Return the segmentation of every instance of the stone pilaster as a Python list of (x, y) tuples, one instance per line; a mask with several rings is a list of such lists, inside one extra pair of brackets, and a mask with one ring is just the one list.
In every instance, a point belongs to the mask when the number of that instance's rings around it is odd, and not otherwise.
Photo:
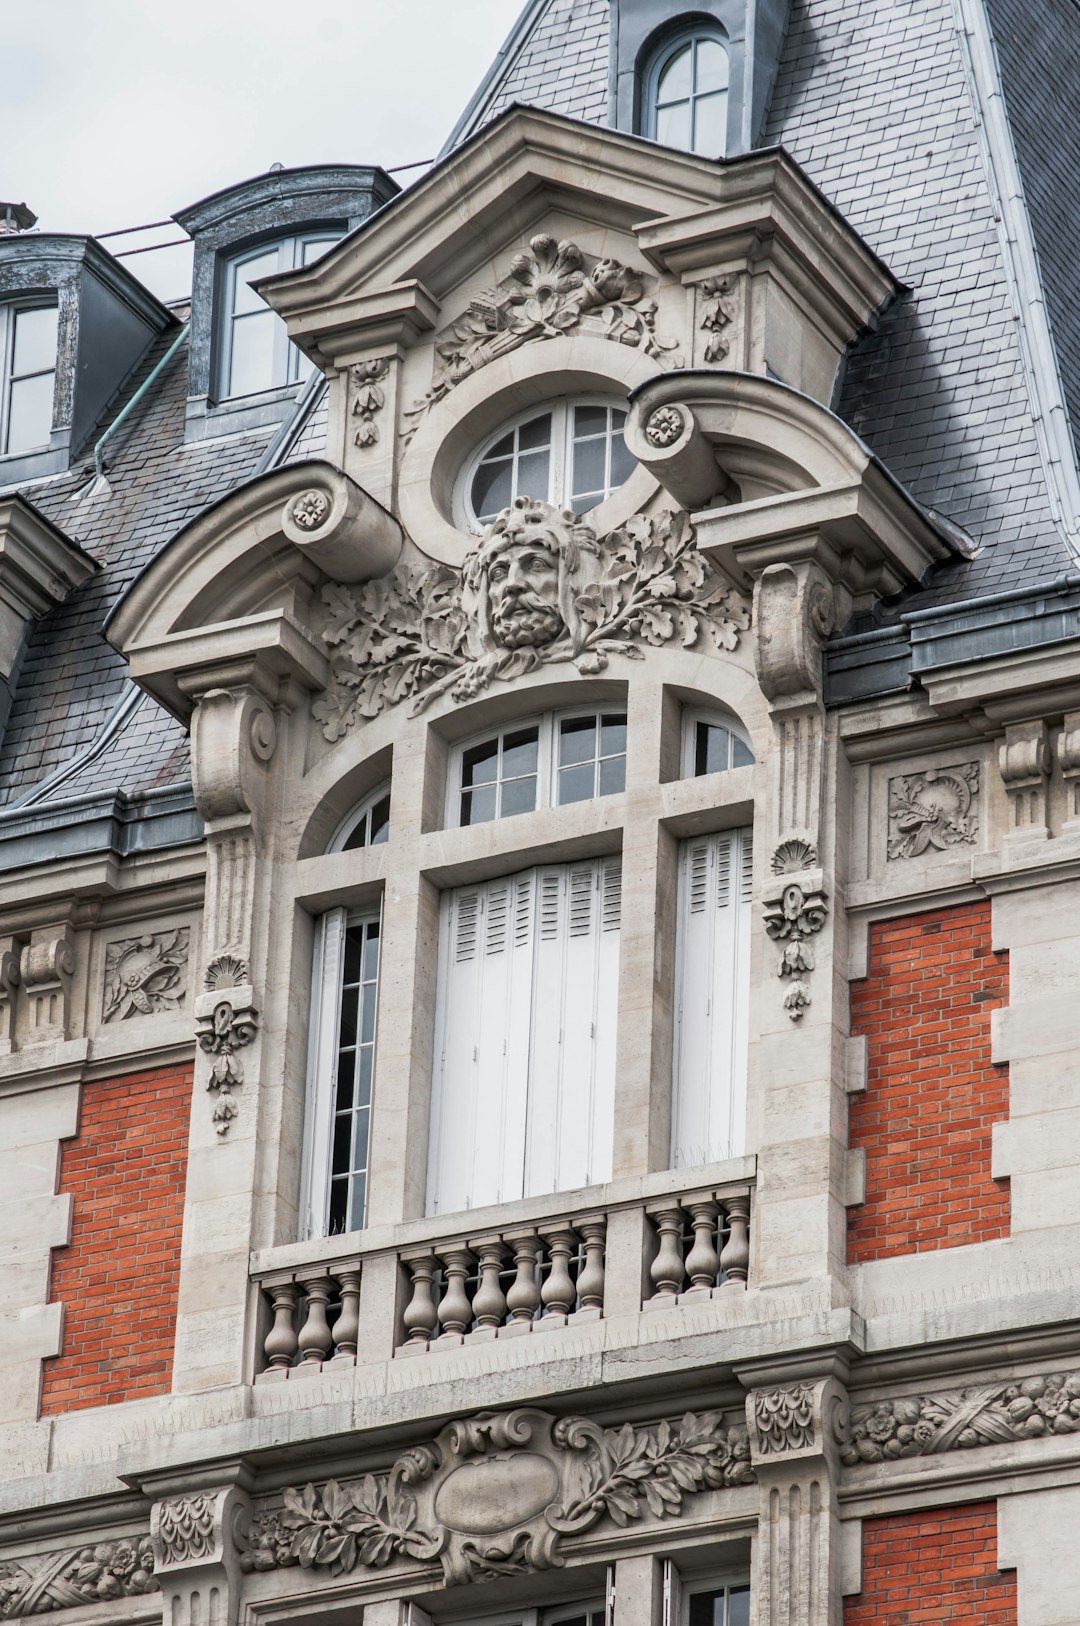
[(151, 1535), (154, 1549), (155, 1575), (163, 1595), (163, 1619), (173, 1626), (228, 1626), (239, 1619), (242, 1576), (239, 1562), (240, 1544), (251, 1513), (245, 1484), (238, 1482), (189, 1491), (155, 1501), (151, 1511)]

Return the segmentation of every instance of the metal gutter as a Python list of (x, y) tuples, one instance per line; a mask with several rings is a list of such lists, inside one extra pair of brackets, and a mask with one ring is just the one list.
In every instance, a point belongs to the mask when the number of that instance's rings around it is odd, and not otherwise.
[(175, 355), (188, 336), (191, 327), (189, 322), (184, 324), (171, 345), (95, 444), (93, 452), (93, 457), (96, 479), (87, 496), (97, 496), (102, 494), (102, 488), (107, 491), (109, 486), (104, 473), (104, 448), (109, 439), (119, 430)]

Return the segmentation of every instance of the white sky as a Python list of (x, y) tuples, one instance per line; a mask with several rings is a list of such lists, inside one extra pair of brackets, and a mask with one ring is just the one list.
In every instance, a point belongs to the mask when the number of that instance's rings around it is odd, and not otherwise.
[[(40, 231), (97, 233), (167, 218), (177, 209), (279, 162), (287, 166), (319, 162), (380, 163), (386, 168), (434, 157), (523, 7), (521, 0), (16, 0), (0, 0), (0, 199), (25, 202), (38, 214)], [(174, 249), (131, 256), (122, 262), (161, 297), (182, 296), (189, 288), (190, 249)], [(142, 237), (106, 240), (113, 251), (178, 235), (174, 227)], [(424, 173), (417, 170), (395, 177), (404, 185)]]

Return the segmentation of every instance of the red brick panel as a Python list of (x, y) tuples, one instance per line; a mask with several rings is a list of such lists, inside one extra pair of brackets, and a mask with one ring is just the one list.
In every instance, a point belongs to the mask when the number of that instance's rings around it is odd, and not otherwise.
[(863, 1523), (863, 1573), (861, 1594), (844, 1599), (843, 1626), (998, 1626), (1016, 1626), (1016, 1572), (1000, 1572), (996, 1566), (997, 1530), (996, 1502), (988, 1501), (944, 1509), (869, 1519)]
[(1008, 1068), (991, 1063), (990, 1012), (1008, 999), (1008, 956), (991, 950), (991, 906), (987, 900), (877, 923), (871, 927), (868, 977), (851, 987), (852, 1033), (868, 1036), (868, 1089), (850, 1100), (850, 1146), (866, 1149), (866, 1201), (848, 1210), (848, 1258), (852, 1263), (983, 1241), (1009, 1234), (1009, 1184), (991, 1177), (991, 1125), (1008, 1117)]
[(74, 1197), (71, 1244), (53, 1253), (50, 1297), (64, 1304), (64, 1330), (60, 1355), (44, 1362), (42, 1414), (51, 1414), (168, 1392), (171, 1381), (192, 1074), (191, 1064), (83, 1085), (78, 1136), (62, 1144), (60, 1190)]

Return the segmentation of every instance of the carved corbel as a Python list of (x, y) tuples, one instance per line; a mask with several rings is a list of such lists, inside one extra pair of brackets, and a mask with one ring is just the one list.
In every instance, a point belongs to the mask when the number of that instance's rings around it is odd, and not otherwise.
[(753, 1389), (746, 1400), (752, 1465), (760, 1487), (759, 1530), (752, 1586), (759, 1621), (785, 1620), (789, 1626), (832, 1626), (838, 1553), (837, 1492), (840, 1450), (848, 1435), (847, 1391), (834, 1377)]
[(0, 941), (0, 1055), (11, 1054), (15, 1047), (16, 998), (19, 981), (19, 951), (13, 938), (9, 937)]
[(768, 564), (756, 581), (754, 594), (755, 656), (759, 685), (771, 704), (819, 701), (822, 690), (822, 643), (833, 630), (835, 619), (834, 589), (825, 573), (810, 561)]
[(154, 1553), (154, 1574), (163, 1594), (163, 1618), (174, 1626), (208, 1626), (239, 1620), (242, 1577), (239, 1555), (250, 1524), (250, 1504), (246, 1490), (235, 1484), (224, 1487), (215, 1487), (156, 1501), (151, 1508), (151, 1536)]
[(54, 929), (33, 933), (30, 943), (22, 948), (19, 966), (19, 979), (25, 991), (28, 1011), (27, 1044), (65, 1041), (69, 1036), (71, 982), (75, 967), (74, 948), (65, 930), (58, 932)]
[(1057, 754), (1066, 790), (1066, 816), (1062, 832), (1070, 834), (1080, 833), (1080, 712), (1075, 711), (1065, 714), (1063, 727), (1057, 737)]
[(225, 822), (257, 822), (266, 785), (266, 767), (274, 753), (277, 731), (274, 716), (266, 700), (251, 687), (210, 688), (201, 695), (192, 722), (192, 756), (195, 799), (200, 813), (210, 828)]
[(1006, 842), (1018, 844), (1046, 840), (1049, 836), (1048, 797), (1051, 755), (1047, 725), (1042, 720), (1008, 725), (998, 753), (999, 770), (1008, 797), (1010, 814)]

